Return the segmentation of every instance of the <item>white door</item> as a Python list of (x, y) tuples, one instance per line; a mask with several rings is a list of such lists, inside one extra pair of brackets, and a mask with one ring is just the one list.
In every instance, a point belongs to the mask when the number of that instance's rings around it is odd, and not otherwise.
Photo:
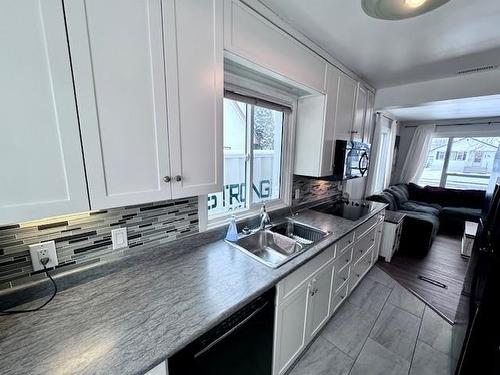
[(164, 0), (165, 49), (167, 72), (169, 132), (171, 150), (172, 192), (174, 198), (205, 194), (222, 190), (223, 169), (223, 33), (222, 0)]
[(171, 198), (171, 183), (167, 181), (170, 173), (168, 145), (161, 0), (65, 0), (68, 29), (83, 142), (91, 206), (95, 209), (157, 201)]
[(14, 223), (56, 215), (85, 211), (89, 209), (71, 72), (62, 5), (59, 0), (1, 0), (0, 5), (0, 47), (2, 54), (0, 61), (0, 111), (1, 115), (0, 160), (0, 224)]
[(329, 310), (333, 272), (333, 260), (331, 263), (323, 267), (313, 278), (311, 286), (311, 296), (308, 305), (307, 322), (307, 331), (308, 341), (315, 336), (327, 321), (329, 317)]
[(361, 141), (363, 139), (363, 135), (365, 120), (367, 101), (367, 90), (358, 84), (356, 98), (356, 104), (355, 108), (353, 128), (352, 132), (353, 136), (353, 139)]
[(276, 320), (274, 354), (274, 374), (279, 375), (283, 374), (298, 356), (305, 346), (306, 334), (306, 320), (308, 299), (310, 291), (310, 284), (304, 283), (284, 300), (282, 304), (277, 307)]
[(337, 110), (335, 130), (335, 139), (350, 140), (352, 135), (356, 97), (357, 87), (357, 82), (343, 73), (340, 78), (339, 86)]

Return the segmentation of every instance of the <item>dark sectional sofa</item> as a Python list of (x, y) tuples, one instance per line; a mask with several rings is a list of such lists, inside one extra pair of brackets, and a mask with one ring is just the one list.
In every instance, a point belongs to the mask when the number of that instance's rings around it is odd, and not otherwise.
[(478, 190), (460, 190), (428, 186), (424, 187), (412, 183), (393, 185), (386, 189), (382, 193), (370, 196), (366, 199), (388, 204), (388, 210), (402, 212), (406, 214), (403, 224), (400, 243), (400, 251), (421, 255), (427, 254), (438, 231), (453, 233), (459, 233), (463, 231), (465, 221), (478, 221), (481, 213), (485, 198), (485, 192)]

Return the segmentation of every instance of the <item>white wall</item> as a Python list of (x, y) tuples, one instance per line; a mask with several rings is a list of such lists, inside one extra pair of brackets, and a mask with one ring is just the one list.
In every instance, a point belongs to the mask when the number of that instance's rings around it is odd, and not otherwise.
[(464, 98), (471, 98), (483, 96), (500, 94), (500, 69), (471, 74), (459, 75), (451, 77), (415, 83), (380, 89), (376, 91), (375, 106), (375, 110), (386, 109), (393, 107), (407, 107), (437, 101)]

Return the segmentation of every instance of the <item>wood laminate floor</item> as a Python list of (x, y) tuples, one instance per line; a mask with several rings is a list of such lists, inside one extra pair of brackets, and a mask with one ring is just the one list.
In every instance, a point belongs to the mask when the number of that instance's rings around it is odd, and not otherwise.
[[(399, 252), (393, 257), (391, 263), (387, 263), (382, 260), (378, 262), (379, 267), (389, 274), (401, 284), (412, 291), (452, 323), (454, 319), (467, 267), (468, 260), (460, 256), (461, 239), (459, 237), (439, 234), (436, 238), (428, 254), (424, 257), (415, 257)], [(429, 278), (445, 285), (446, 289), (419, 279), (419, 275)]]

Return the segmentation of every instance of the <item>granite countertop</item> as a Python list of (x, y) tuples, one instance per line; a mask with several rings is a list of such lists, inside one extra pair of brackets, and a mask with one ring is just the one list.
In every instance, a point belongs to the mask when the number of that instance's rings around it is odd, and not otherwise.
[(402, 212), (386, 210), (385, 215), (385, 220), (383, 221), (395, 224), (398, 224), (403, 221), (403, 220), (406, 215), (406, 214)]
[[(3, 374), (142, 374), (163, 361), (253, 299), (276, 284), (282, 278), (384, 208), (385, 204), (379, 204), (372, 213), (356, 221), (352, 221), (310, 210), (302, 211), (295, 219), (333, 233), (313, 247), (277, 269), (269, 268), (221, 240), (171, 255), (160, 247), (123, 260), (126, 266), (108, 275), (62, 291), (43, 310), (32, 313), (0, 317), (0, 367)], [(41, 301), (34, 301), (16, 308), (25, 308), (38, 305)]]

